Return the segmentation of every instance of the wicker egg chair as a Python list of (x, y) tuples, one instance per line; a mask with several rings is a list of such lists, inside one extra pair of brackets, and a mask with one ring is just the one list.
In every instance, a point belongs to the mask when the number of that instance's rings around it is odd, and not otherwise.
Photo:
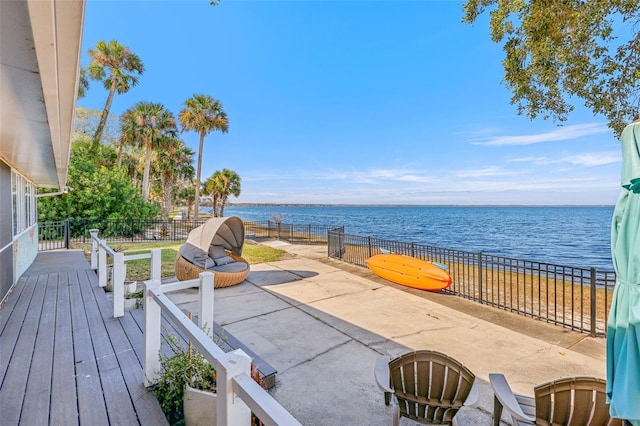
[(231, 264), (206, 269), (195, 264), (186, 259), (179, 253), (175, 261), (175, 273), (178, 280), (182, 281), (198, 278), (201, 272), (212, 272), (214, 276), (214, 288), (227, 287), (238, 284), (246, 279), (250, 271), (249, 263), (241, 255), (244, 242), (244, 225), (240, 218), (233, 216), (231, 217), (218, 217), (209, 219), (202, 225), (192, 230), (188, 235), (187, 243), (209, 253), (211, 248), (215, 246), (222, 246), (229, 257), (235, 261)]

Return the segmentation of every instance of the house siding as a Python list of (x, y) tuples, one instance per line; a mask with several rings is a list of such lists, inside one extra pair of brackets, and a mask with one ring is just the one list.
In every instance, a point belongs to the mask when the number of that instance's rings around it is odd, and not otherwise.
[(11, 170), (7, 164), (0, 160), (0, 301), (4, 299), (14, 282), (13, 247), (13, 238), (11, 186)]

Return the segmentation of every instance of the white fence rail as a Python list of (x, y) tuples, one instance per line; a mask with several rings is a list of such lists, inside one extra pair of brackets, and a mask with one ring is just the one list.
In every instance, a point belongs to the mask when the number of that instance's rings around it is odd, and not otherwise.
[[(252, 410), (266, 426), (287, 425), (301, 425), (296, 419), (251, 378), (251, 358), (241, 349), (226, 353), (213, 342), (211, 327), (206, 326), (213, 324), (213, 306), (214, 284), (213, 274), (209, 272), (202, 272), (197, 279), (162, 285), (159, 280), (146, 281), (144, 287), (144, 364), (143, 369), (145, 387), (157, 382), (160, 369), (161, 319), (163, 311), (187, 337), (195, 347), (216, 370), (217, 378), (216, 382), (217, 396), (216, 425), (250, 425)], [(200, 311), (198, 325), (191, 321), (164, 293), (197, 286), (199, 290), (199, 301)]]
[(112, 262), (111, 281), (113, 297), (113, 316), (117, 318), (124, 316), (125, 304), (125, 294), (126, 262), (131, 260), (150, 259), (150, 279), (155, 280), (160, 280), (161, 276), (161, 249), (152, 249), (150, 254), (124, 255), (123, 253), (115, 251), (107, 245), (106, 241), (98, 238), (98, 230), (93, 228), (90, 232), (92, 241), (91, 258), (91, 268), (98, 271), (98, 281), (100, 287), (106, 287), (108, 279), (107, 254), (113, 258)]

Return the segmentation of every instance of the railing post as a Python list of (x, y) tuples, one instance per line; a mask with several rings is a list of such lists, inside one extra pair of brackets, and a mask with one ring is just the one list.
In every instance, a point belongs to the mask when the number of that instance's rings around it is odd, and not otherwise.
[(70, 247), (70, 223), (69, 219), (66, 219), (65, 222), (65, 230), (64, 228), (65, 236), (65, 249), (69, 249)]
[(106, 261), (106, 251), (104, 247), (105, 240), (100, 240), (99, 243), (100, 243), (98, 251), (98, 271), (99, 287), (105, 287), (107, 282)]
[(478, 253), (478, 282), (479, 298), (478, 300), (481, 305), (483, 302), (483, 278), (482, 257), (482, 253), (480, 250)]
[(251, 425), (251, 412), (248, 406), (239, 398), (234, 395), (232, 380), (235, 376), (245, 373), (250, 376), (251, 371), (251, 358), (240, 349), (225, 354), (219, 359), (224, 368), (220, 369), (222, 371), (216, 371), (217, 375), (217, 412), (216, 425)]
[(91, 239), (91, 269), (93, 270), (97, 270), (98, 268), (98, 239), (97, 241), (99, 230), (97, 229), (91, 229), (90, 232), (92, 238)]
[(372, 253), (371, 238), (369, 235), (367, 238), (368, 247), (369, 257), (372, 257)]
[(596, 269), (591, 267), (590, 282), (590, 329), (591, 327), (590, 333), (592, 337), (596, 337), (596, 317), (597, 307), (596, 278)]
[(161, 254), (161, 249), (151, 249), (151, 280), (161, 280), (161, 261), (162, 263)]
[(210, 272), (201, 272), (199, 275), (200, 280), (199, 291), (199, 327), (211, 338), (213, 338), (214, 305), (214, 275)]
[(160, 280), (151, 280), (144, 283), (144, 295), (143, 302), (144, 322), (143, 373), (143, 381), (145, 388), (157, 382), (161, 368), (159, 355), (161, 346), (161, 308), (152, 296), (151, 291), (156, 290), (160, 288)]
[(113, 258), (112, 281), (113, 303), (113, 317), (118, 318), (124, 316), (124, 282), (125, 276), (124, 265), (124, 254), (120, 252), (115, 253)]

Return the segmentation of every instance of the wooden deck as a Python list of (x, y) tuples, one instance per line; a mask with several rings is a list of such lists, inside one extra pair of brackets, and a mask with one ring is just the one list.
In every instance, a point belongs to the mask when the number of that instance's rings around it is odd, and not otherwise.
[(97, 277), (80, 251), (61, 251), (39, 253), (34, 263), (22, 277), (0, 309), (0, 425), (132, 425), (137, 424), (161, 425), (167, 422), (154, 395), (142, 386), (142, 330), (129, 312), (121, 319), (112, 319), (112, 308), (102, 288), (98, 287)]

